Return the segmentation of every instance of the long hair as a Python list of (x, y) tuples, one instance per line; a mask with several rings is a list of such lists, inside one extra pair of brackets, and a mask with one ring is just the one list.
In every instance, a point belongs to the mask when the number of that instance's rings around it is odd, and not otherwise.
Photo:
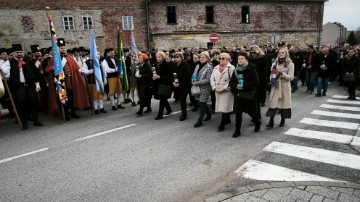
[(259, 58), (264, 56), (265, 54), (263, 50), (258, 46), (256, 45), (254, 45), (250, 46), (250, 50), (249, 48), (250, 52), (254, 51), (252, 52), (256, 52), (256, 58)]
[(293, 62), (290, 57), (289, 50), (288, 52), (287, 48), (280, 48), (278, 52), (278, 54), (275, 61), (275, 65), (279, 63), (279, 53), (282, 49), (283, 50), (286, 52), (285, 62), (284, 63), (284, 67), (287, 68), (287, 67), (290, 63), (294, 63)]

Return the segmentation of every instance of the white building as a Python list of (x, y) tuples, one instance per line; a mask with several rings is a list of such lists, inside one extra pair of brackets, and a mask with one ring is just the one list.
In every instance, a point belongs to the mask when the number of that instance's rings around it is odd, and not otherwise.
[(334, 47), (341, 45), (342, 45), (346, 42), (347, 32), (347, 28), (346, 28), (341, 24), (336, 22), (332, 23), (328, 22), (327, 24), (323, 25), (322, 29), (321, 38), (321, 44), (324, 45), (331, 45)]

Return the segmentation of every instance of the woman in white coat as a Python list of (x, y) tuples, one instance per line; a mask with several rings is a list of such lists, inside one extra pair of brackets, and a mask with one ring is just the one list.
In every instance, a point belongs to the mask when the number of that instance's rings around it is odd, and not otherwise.
[(231, 123), (230, 114), (233, 110), (233, 106), (234, 100), (233, 95), (230, 90), (229, 82), (235, 68), (230, 62), (231, 58), (228, 53), (221, 53), (219, 56), (220, 64), (215, 67), (210, 78), (211, 86), (212, 89), (215, 93), (216, 101), (215, 108), (215, 112), (222, 112), (222, 116), (219, 128), (218, 129), (220, 132), (224, 130), (225, 125)]
[(271, 80), (273, 84), (271, 90), (269, 98), (270, 104), (269, 108), (266, 114), (266, 116), (270, 117), (270, 122), (265, 126), (272, 128), (274, 124), (274, 117), (278, 109), (281, 111), (281, 121), (279, 126), (284, 126), (285, 122), (285, 119), (291, 119), (291, 109), (292, 105), (291, 96), (291, 82), (294, 77), (294, 64), (290, 58), (289, 52), (285, 48), (279, 49), (278, 55), (272, 68), (272, 72), (273, 76), (271, 76)]

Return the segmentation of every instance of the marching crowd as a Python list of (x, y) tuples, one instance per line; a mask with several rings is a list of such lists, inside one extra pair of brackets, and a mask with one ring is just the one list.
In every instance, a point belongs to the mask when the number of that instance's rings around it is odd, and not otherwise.
[[(97, 91), (96, 86), (97, 79), (94, 75), (94, 61), (88, 58), (89, 51), (82, 47), (70, 49), (66, 49), (65, 40), (59, 38), (57, 42), (61, 58), (61, 65), (63, 69), (64, 83), (67, 98), (66, 103), (59, 99), (56, 83), (58, 78), (54, 73), (53, 51), (51, 47), (46, 49), (41, 49), (36, 45), (31, 46), (31, 53), (24, 54), (21, 44), (13, 44), (11, 49), (0, 48), (0, 72), (5, 85), (11, 87), (1, 98), (1, 105), (9, 110), (11, 118), (16, 112), (24, 130), (28, 129), (28, 120), (32, 119), (35, 126), (43, 126), (38, 115), (39, 109), (47, 110), (50, 115), (63, 116), (67, 122), (72, 118), (81, 118), (75, 110), (92, 108), (96, 115), (108, 112), (104, 107), (104, 97), (109, 98), (111, 105), (111, 110), (125, 109), (123, 103), (130, 103), (134, 107), (139, 105), (137, 116), (147, 113), (152, 112), (151, 103), (153, 98), (159, 101), (159, 108), (155, 120), (161, 120), (164, 114), (171, 114), (172, 110), (168, 100), (171, 96), (180, 103), (181, 111), (180, 121), (187, 120), (187, 109), (188, 95), (193, 111), (199, 111), (194, 127), (201, 127), (204, 121), (209, 121), (212, 117), (212, 113), (221, 113), (218, 130), (223, 131), (226, 125), (231, 123), (231, 113), (235, 114), (235, 130), (232, 137), (236, 138), (241, 135), (242, 114), (246, 113), (251, 117), (254, 124), (254, 132), (258, 132), (261, 127), (261, 109), (268, 99), (269, 103), (266, 116), (270, 117), (266, 127), (270, 128), (274, 127), (274, 116), (280, 113), (281, 119), (279, 126), (284, 126), (285, 120), (291, 118), (292, 110), (291, 94), (298, 91), (298, 85), (306, 86), (306, 93), (315, 94), (316, 97), (326, 96), (328, 85), (337, 80), (339, 85), (348, 87), (348, 99), (355, 100), (355, 92), (359, 78), (360, 60), (358, 56), (360, 47), (355, 48), (346, 44), (342, 47), (315, 47), (310, 45), (305, 48), (279, 42), (278, 47), (253, 45), (249, 47), (228, 47), (207, 49), (196, 47), (165, 51), (159, 51), (153, 50), (148, 53), (142, 52), (130, 53), (128, 49), (124, 48), (124, 58), (117, 58), (114, 48), (106, 48), (104, 52), (98, 55), (100, 62), (102, 79), (105, 86), (103, 92)], [(119, 68), (120, 59), (125, 59), (126, 71), (120, 73)], [(211, 106), (207, 104), (211, 99)], [(128, 81), (128, 85), (123, 84)]]

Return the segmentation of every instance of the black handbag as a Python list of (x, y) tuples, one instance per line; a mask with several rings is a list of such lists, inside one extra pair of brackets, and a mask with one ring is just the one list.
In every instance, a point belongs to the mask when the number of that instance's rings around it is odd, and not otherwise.
[(171, 87), (166, 85), (159, 84), (158, 87), (158, 93), (159, 97), (164, 98), (170, 98), (172, 93)]
[(343, 82), (349, 83), (353, 83), (357, 80), (356, 79), (354, 74), (344, 74), (343, 77)]
[(256, 91), (254, 90), (250, 91), (240, 91), (235, 93), (235, 94), (238, 98), (239, 100), (246, 101), (255, 101), (256, 99)]

